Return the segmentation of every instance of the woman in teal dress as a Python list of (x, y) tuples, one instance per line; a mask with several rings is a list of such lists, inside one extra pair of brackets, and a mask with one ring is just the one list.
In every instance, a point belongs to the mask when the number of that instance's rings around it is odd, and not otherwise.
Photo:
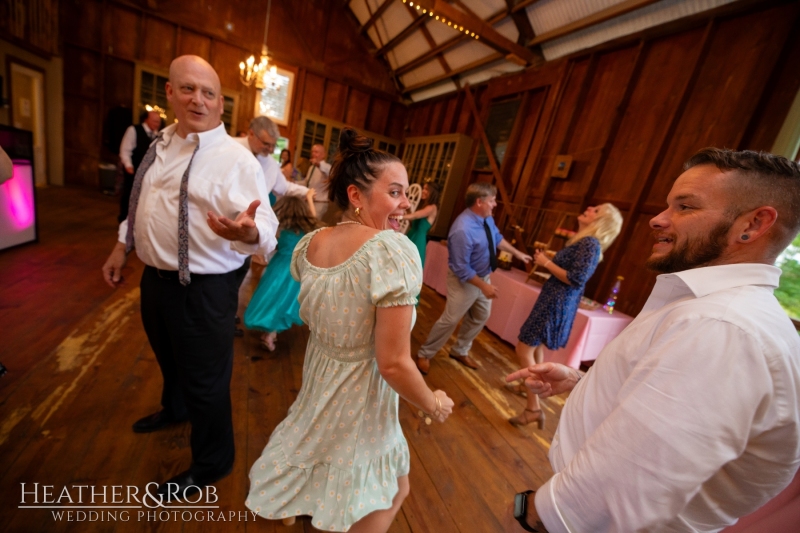
[(303, 322), (299, 315), (299, 305), (297, 298), (300, 291), (300, 284), (293, 279), (290, 273), (290, 265), (293, 251), (302, 237), (317, 227), (312, 190), (305, 198), (283, 196), (275, 203), (274, 210), (279, 222), (279, 232), (277, 249), (267, 266), (244, 314), (244, 327), (263, 331), (260, 342), (264, 348), (274, 352), (277, 334)]
[(415, 245), (419, 252), (421, 260), (421, 266), (424, 267), (427, 242), (427, 235), (435, 221), (438, 214), (438, 205), (440, 192), (438, 186), (431, 181), (426, 181), (423, 187), (421, 197), (421, 205), (412, 213), (404, 215), (404, 219), (412, 221), (410, 227), (406, 235)]
[(412, 361), (410, 338), (422, 276), (417, 250), (405, 236), (397, 232), (400, 218), (409, 205), (405, 192), (409, 184), (405, 168), (396, 156), (371, 148), (372, 141), (345, 127), (341, 132), (337, 157), (330, 175), (329, 199), (344, 210), (343, 220), (335, 226), (320, 229), (301, 238), (292, 258), (292, 276), (300, 282), (300, 315), (310, 328), (304, 363), (302, 386), (285, 419), (279, 423), (250, 472), (250, 490), (244, 505), (264, 518), (292, 523), (295, 516), (308, 515), (315, 530), (361, 533), (386, 533), (409, 491), (410, 452), (398, 418), (399, 396), (442, 423), (452, 411), (453, 401), (442, 391), (431, 391)]

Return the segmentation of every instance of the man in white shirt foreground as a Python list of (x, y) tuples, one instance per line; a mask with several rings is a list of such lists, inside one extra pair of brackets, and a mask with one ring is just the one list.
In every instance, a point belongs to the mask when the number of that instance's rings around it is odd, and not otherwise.
[(118, 242), (102, 269), (106, 282), (114, 288), (122, 283), (121, 273), (134, 242), (138, 256), (146, 265), (141, 282), (142, 322), (163, 374), (162, 410), (133, 424), (134, 432), (151, 432), (188, 419), (191, 423), (192, 466), (159, 486), (159, 494), (183, 498), (229, 474), (235, 460), (230, 395), (234, 324), (238, 287), (234, 273), (248, 254), (274, 249), (277, 221), (268, 204), (262, 169), (252, 155), (227, 134), (221, 121), (223, 102), (219, 79), (212, 67), (198, 56), (180, 56), (172, 62), (165, 92), (179, 122), (164, 129), (145, 155), (134, 182), (128, 219), (120, 224)]
[(800, 463), (800, 340), (791, 322), (773, 295), (781, 272), (772, 264), (800, 230), (800, 164), (765, 153), (704, 149), (690, 159), (667, 197), (667, 209), (651, 220), (655, 241), (647, 266), (662, 273), (641, 313), (600, 355), (587, 375), (556, 363), (537, 364), (507, 376), (508, 381), (524, 378), (531, 392), (544, 398), (571, 390), (548, 456), (555, 473), (538, 491), (517, 495), (515, 512), (507, 520), (507, 531), (589, 532), (634, 531), (718, 531), (762, 506), (791, 482)]

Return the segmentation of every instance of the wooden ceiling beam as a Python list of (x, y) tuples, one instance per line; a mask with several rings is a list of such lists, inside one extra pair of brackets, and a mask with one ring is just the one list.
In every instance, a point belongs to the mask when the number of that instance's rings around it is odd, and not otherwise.
[[(384, 0), (383, 4), (373, 13), (366, 23), (361, 27), (360, 31), (362, 34), (366, 34), (367, 30), (379, 19), (388, 8), (394, 0)], [(369, 6), (367, 2), (367, 7), (369, 11)]]
[(445, 17), (450, 22), (465, 30), (476, 33), (484, 43), (506, 53), (509, 60), (516, 63), (529, 65), (538, 61), (537, 56), (531, 50), (508, 39), (497, 31), (488, 23), (473, 14), (457, 9), (443, 0), (417, 0), (417, 5), (429, 11), (433, 11), (436, 15)]
[(527, 46), (533, 46), (556, 39), (583, 29), (620, 16), (654, 3), (660, 0), (626, 0), (620, 3), (556, 29), (544, 33), (535, 37), (527, 43)]
[(419, 26), (427, 21), (429, 17), (426, 15), (419, 15), (413, 22), (387, 43), (374, 54), (378, 56), (384, 55), (390, 51), (410, 36)]
[[(459, 34), (415, 59), (399, 67), (395, 72), (398, 76), (410, 71), (436, 58), (436, 56), (448, 50), (457, 44), (467, 39), (473, 39), (462, 34)], [(508, 15), (505, 10), (493, 15), (486, 23), (492, 25), (502, 20)]]
[(504, 54), (501, 52), (496, 52), (483, 58), (458, 68), (451, 70), (450, 72), (422, 82), (407, 87), (403, 90), (404, 94), (428, 87), (457, 76), (463, 73), (476, 69), (485, 65), (504, 58)]
[[(425, 24), (420, 26), (420, 31), (428, 44), (431, 48), (435, 48), (436, 44)], [(443, 55), (439, 54), (437, 58), (445, 73), (449, 73), (452, 70)], [(405, 4), (408, 11), (415, 15), (416, 11), (412, 7), (407, 4)]]

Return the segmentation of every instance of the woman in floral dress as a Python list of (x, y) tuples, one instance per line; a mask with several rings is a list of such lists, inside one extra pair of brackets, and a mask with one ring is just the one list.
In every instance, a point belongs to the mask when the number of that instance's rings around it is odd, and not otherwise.
[[(521, 368), (543, 362), (544, 345), (553, 351), (566, 346), (586, 283), (594, 272), (604, 252), (621, 231), (622, 217), (618, 209), (611, 204), (607, 203), (596, 207), (588, 207), (578, 218), (579, 229), (576, 234), (567, 241), (567, 246), (550, 259), (546, 254), (539, 251), (534, 256), (534, 263), (551, 273), (520, 332), (516, 352)], [(539, 404), (538, 396), (526, 393), (524, 385), (515, 382), (509, 386), (513, 391), (527, 396), (527, 407), (508, 421), (514, 425), (521, 426), (536, 422), (540, 430), (544, 427), (545, 416)]]
[(405, 169), (396, 156), (371, 148), (372, 141), (347, 128), (340, 135), (339, 151), (330, 176), (329, 198), (345, 211), (344, 220), (336, 226), (309, 233), (297, 244), (292, 261), (292, 276), (300, 282), (300, 316), (310, 329), (301, 389), (286, 418), (276, 428), (250, 473), (251, 487), (245, 505), (263, 517), (274, 520), (310, 514), (312, 525), (319, 530), (379, 533), (387, 531), (408, 492), (409, 450), (398, 420), (399, 395), (442, 423), (452, 410), (453, 403), (443, 391), (431, 391), (417, 371), (410, 354), (410, 332), (416, 316), (414, 308), (422, 279), (419, 255), (413, 244), (396, 229), (409, 204), (405, 194), (409, 183)]

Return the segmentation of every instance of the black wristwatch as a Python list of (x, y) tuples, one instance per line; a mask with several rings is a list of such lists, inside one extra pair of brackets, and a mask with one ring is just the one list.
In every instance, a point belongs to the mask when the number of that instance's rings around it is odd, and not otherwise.
[(534, 533), (547, 533), (542, 522), (537, 520), (536, 527), (530, 525), (527, 521), (527, 500), (529, 495), (535, 493), (532, 489), (515, 495), (514, 508), (514, 517), (522, 528), (526, 531)]

